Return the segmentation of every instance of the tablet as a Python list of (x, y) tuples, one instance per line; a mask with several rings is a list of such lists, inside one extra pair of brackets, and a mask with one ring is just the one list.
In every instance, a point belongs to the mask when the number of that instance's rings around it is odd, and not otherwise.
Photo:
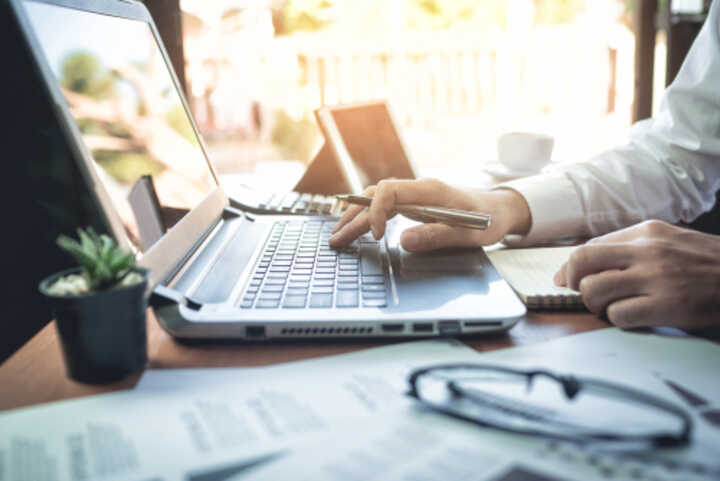
[(389, 106), (386, 102), (373, 102), (369, 103), (329, 106), (323, 106), (315, 111), (316, 117), (327, 142), (331, 148), (353, 192), (358, 193), (363, 191), (365, 187), (376, 184), (381, 180), (390, 178), (407, 179), (417, 179), (417, 172), (401, 138)]

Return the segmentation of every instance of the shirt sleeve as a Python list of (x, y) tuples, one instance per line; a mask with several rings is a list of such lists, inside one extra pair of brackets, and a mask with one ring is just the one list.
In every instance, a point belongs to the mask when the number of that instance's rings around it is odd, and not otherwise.
[(567, 237), (592, 237), (648, 219), (659, 219), (674, 223), (681, 221), (690, 222), (714, 205), (716, 192), (720, 187), (720, 34), (720, 2), (712, 2), (709, 14), (675, 80), (666, 90), (657, 117), (637, 123), (631, 128), (629, 144), (602, 153), (585, 162), (570, 165), (561, 172), (535, 176), (506, 183), (498, 187), (514, 189), (522, 194), (529, 204), (532, 217), (531, 229), (526, 236), (508, 236), (507, 243), (525, 245)]

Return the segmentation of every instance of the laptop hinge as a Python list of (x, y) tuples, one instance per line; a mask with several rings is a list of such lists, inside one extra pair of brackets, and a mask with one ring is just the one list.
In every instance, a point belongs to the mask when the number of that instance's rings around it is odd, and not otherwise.
[(150, 306), (155, 308), (166, 306), (170, 304), (175, 304), (182, 305), (198, 312), (202, 308), (202, 304), (184, 295), (178, 291), (163, 285), (157, 285), (152, 292), (149, 302)]
[(250, 222), (254, 222), (255, 218), (244, 211), (240, 209), (230, 206), (226, 206), (223, 210), (222, 216), (223, 220), (227, 220), (239, 217), (243, 217)]

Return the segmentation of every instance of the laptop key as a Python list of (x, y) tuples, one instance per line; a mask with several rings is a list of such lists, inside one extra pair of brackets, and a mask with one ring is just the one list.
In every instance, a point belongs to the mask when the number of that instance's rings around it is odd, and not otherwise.
[(278, 292), (262, 292), (259, 299), (262, 300), (275, 300), (279, 301), (282, 296), (282, 294)]
[(284, 283), (279, 285), (268, 284), (268, 282), (266, 282), (262, 289), (262, 293), (275, 292), (282, 292), (284, 289)]
[(327, 308), (332, 307), (332, 298), (333, 298), (332, 294), (312, 294), (310, 300), (310, 307), (315, 308)]
[(363, 275), (382, 275), (383, 273), (382, 264), (379, 255), (366, 255), (368, 254), (362, 256), (360, 261), (361, 269)]
[(286, 296), (306, 296), (308, 292), (308, 291), (307, 287), (288, 287), (287, 291), (286, 292)]
[(288, 275), (288, 273), (283, 272), (280, 272), (276, 273), (271, 273), (267, 275), (267, 279), (283, 279), (281, 280), (287, 279)]
[(368, 307), (386, 307), (387, 303), (386, 303), (385, 299), (363, 299), (363, 306)]
[(240, 305), (241, 308), (246, 308), (244, 309), (251, 308), (253, 305), (253, 300), (247, 301), (244, 300)]
[(373, 275), (371, 276), (365, 275), (363, 272), (363, 277), (362, 279), (363, 285), (376, 284), (384, 284), (384, 276)]
[(358, 295), (357, 291), (345, 290), (338, 290), (336, 298), (336, 307), (358, 307)]
[(255, 306), (257, 308), (277, 308), (279, 304), (279, 300), (269, 300), (259, 299)]
[(386, 297), (386, 293), (384, 292), (373, 292), (363, 291), (363, 299), (385, 299)]
[(358, 284), (356, 283), (350, 283), (340, 282), (337, 286), (338, 291), (339, 290), (352, 290), (356, 291), (358, 288)]
[(365, 292), (385, 292), (385, 286), (383, 285), (371, 284), (372, 285), (363, 284), (362, 289)]
[(332, 294), (333, 292), (333, 287), (329, 286), (313, 286), (311, 290), (312, 294)]
[(283, 301), (282, 308), (304, 308), (306, 303), (306, 296), (297, 296), (293, 295), (293, 296), (287, 295)]

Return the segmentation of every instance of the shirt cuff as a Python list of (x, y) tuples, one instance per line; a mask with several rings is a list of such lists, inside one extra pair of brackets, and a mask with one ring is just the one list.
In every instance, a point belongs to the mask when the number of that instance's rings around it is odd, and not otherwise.
[(521, 194), (526, 200), (530, 209), (531, 217), (531, 227), (527, 235), (507, 235), (502, 242), (510, 246), (523, 246), (539, 244), (555, 240), (582, 236), (586, 231), (584, 211), (581, 201), (574, 185), (564, 173), (552, 173), (528, 177), (496, 185), (495, 189), (511, 189)]

